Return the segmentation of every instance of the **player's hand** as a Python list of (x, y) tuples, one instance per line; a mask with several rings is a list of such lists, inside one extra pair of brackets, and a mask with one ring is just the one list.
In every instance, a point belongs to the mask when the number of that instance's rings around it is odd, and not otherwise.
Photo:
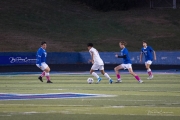
[(90, 59), (89, 58), (88, 63), (91, 63), (93, 61)]
[(154, 59), (156, 62), (156, 57)]
[(143, 60), (139, 60), (140, 64), (142, 61)]
[(116, 53), (115, 57), (118, 58), (118, 55)]
[(90, 61), (93, 65), (94, 64), (94, 60), (89, 59), (91, 60), (87, 61), (90, 63)]

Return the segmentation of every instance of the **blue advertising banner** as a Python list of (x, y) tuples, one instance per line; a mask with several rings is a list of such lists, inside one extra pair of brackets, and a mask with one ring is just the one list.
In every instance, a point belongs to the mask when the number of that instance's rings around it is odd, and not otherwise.
[(20, 56), (22, 57), (18, 56), (0, 56), (0, 64), (5, 64), (3, 65), (9, 64), (7, 65), (20, 64), (25, 64), (23, 65), (28, 64), (35, 64), (36, 62), (36, 58), (33, 56)]
[[(91, 59), (89, 52), (49, 52), (47, 55), (47, 63), (50, 64), (80, 64), (78, 63), (88, 64), (89, 59)], [(35, 65), (36, 63), (36, 53), (20, 52), (6, 52), (8, 53), (3, 52), (5, 53), (0, 53), (0, 64), (1, 66), (8, 65)], [(157, 57), (157, 61), (153, 61), (153, 64), (164, 65), (180, 65), (180, 52), (156, 52)], [(115, 56), (116, 52), (101, 52), (99, 53), (105, 64), (120, 64), (122, 63), (122, 59), (120, 58), (115, 58)], [(132, 62), (132, 64), (144, 64), (144, 58), (143, 56), (143, 60), (141, 63), (139, 62), (140, 56), (140, 52), (129, 52), (130, 57)]]
[[(36, 63), (36, 53), (24, 52), (3, 52), (5, 53), (0, 53), (0, 64), (1, 66), (8, 65), (35, 65)], [(59, 52), (61, 53), (54, 52), (50, 52), (47, 54), (47, 58), (46, 62), (49, 64), (74, 64), (79, 63), (79, 53), (77, 52)]]
[[(152, 62), (154, 63), (152, 64), (167, 65), (180, 65), (180, 52), (156, 52), (157, 60)], [(122, 58), (115, 58), (115, 54), (119, 54), (120, 56), (120, 53), (116, 52), (99, 52), (99, 53), (105, 64), (121, 64), (123, 62)], [(132, 62), (132, 64), (144, 64), (145, 60), (144, 62), (144, 55), (141, 63), (139, 62), (140, 60), (140, 52), (129, 52), (129, 55)], [(91, 57), (89, 53), (90, 52), (80, 52), (80, 59), (81, 63), (88, 63), (88, 60), (92, 58)]]
[(35, 64), (36, 62), (36, 53), (32, 52), (0, 52), (0, 63), (1, 67), (3, 65), (20, 65)]

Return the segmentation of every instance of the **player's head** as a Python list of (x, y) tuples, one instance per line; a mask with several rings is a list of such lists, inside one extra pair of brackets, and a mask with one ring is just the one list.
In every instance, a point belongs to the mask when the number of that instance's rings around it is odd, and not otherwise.
[(46, 49), (47, 46), (45, 41), (42, 41), (41, 43), (41, 47), (44, 49)]
[(145, 41), (143, 41), (143, 47), (147, 47), (147, 42)]
[(119, 41), (119, 45), (121, 49), (125, 47), (127, 44), (125, 41), (121, 41), (120, 43)]
[(88, 50), (89, 50), (93, 47), (93, 43), (88, 43), (87, 46)]

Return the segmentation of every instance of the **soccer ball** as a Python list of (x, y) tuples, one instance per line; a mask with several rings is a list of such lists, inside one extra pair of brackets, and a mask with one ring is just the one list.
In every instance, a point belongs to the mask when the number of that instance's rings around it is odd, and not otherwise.
[(94, 82), (93, 78), (88, 78), (87, 80), (88, 84), (92, 84)]

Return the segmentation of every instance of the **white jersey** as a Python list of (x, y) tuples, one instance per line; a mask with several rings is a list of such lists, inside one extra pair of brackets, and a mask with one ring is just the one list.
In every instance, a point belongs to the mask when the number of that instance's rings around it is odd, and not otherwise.
[(93, 54), (94, 65), (95, 64), (100, 65), (104, 65), (103, 61), (100, 57), (99, 53), (98, 52), (95, 48), (92, 47), (89, 51), (92, 57)]

